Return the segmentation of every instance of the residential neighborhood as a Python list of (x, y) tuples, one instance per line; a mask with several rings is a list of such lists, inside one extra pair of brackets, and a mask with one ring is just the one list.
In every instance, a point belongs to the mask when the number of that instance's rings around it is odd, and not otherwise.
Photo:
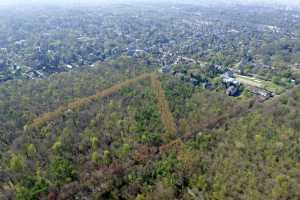
[[(181, 80), (189, 83), (195, 87), (200, 87), (211, 90), (219, 87), (223, 88), (225, 93), (229, 96), (237, 97), (241, 95), (244, 90), (256, 96), (257, 96), (258, 101), (262, 102), (271, 98), (277, 94), (273, 91), (273, 92), (265, 88), (263, 84), (259, 85), (248, 81), (248, 82), (240, 79), (241, 73), (231, 69), (217, 65), (210, 67), (220, 71), (215, 78), (219, 78), (221, 81), (221, 85), (216, 85), (211, 82), (213, 80), (207, 78), (203, 79), (194, 72), (198, 70), (176, 70), (171, 67), (178, 64), (177, 61), (172, 65), (166, 65), (157, 70), (161, 73)], [(253, 78), (251, 77), (243, 76), (246, 78)], [(185, 59), (188, 60), (190, 59)]]

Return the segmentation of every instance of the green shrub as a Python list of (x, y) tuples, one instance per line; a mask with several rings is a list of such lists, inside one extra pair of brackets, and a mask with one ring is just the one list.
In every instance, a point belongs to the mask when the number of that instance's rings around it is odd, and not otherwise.
[(73, 167), (69, 161), (62, 158), (56, 158), (50, 165), (49, 167), (48, 174), (49, 179), (56, 185), (61, 185), (65, 183), (70, 182), (75, 179), (75, 171)]

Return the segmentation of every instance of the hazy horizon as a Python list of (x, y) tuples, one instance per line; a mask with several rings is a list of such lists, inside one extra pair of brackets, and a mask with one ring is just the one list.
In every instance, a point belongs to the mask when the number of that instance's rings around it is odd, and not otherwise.
[(213, 0), (208, 2), (203, 0), (187, 0), (183, 1), (179, 0), (28, 0), (24, 2), (24, 0), (0, 0), (0, 5), (11, 5), (32, 4), (36, 4), (34, 5), (43, 4), (50, 4), (55, 5), (68, 4), (72, 4), (76, 5), (77, 4), (81, 5), (88, 4), (101, 4), (122, 3), (126, 3), (130, 2), (135, 3), (143, 2), (158, 3), (162, 2), (181, 3), (187, 3), (208, 4), (215, 4), (219, 3), (234, 4), (238, 4), (236, 3), (243, 4), (278, 4), (290, 6), (296, 5), (300, 5), (300, 1), (296, 0)]

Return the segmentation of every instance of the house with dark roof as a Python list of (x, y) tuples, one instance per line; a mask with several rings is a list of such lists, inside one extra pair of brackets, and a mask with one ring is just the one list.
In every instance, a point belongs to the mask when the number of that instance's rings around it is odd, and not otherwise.
[(200, 82), (198, 79), (194, 78), (190, 78), (190, 82), (193, 86), (197, 86), (201, 83)]
[(238, 96), (239, 95), (239, 91), (238, 87), (234, 86), (229, 86), (226, 91), (226, 94), (230, 96)]

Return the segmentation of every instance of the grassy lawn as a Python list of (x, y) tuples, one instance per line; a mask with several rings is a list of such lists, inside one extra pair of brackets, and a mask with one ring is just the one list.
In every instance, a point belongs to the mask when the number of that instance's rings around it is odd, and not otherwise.
[(262, 81), (257, 79), (253, 77), (243, 76), (239, 75), (235, 75), (237, 80), (243, 84), (257, 87), (263, 87), (264, 85)]
[(283, 92), (284, 90), (284, 88), (275, 84), (274, 83), (270, 81), (266, 81), (262, 80), (252, 77), (237, 75), (236, 74), (236, 79), (241, 82), (241, 83), (246, 85), (253, 86), (265, 89), (269, 91), (274, 92), (277, 94), (279, 94)]

